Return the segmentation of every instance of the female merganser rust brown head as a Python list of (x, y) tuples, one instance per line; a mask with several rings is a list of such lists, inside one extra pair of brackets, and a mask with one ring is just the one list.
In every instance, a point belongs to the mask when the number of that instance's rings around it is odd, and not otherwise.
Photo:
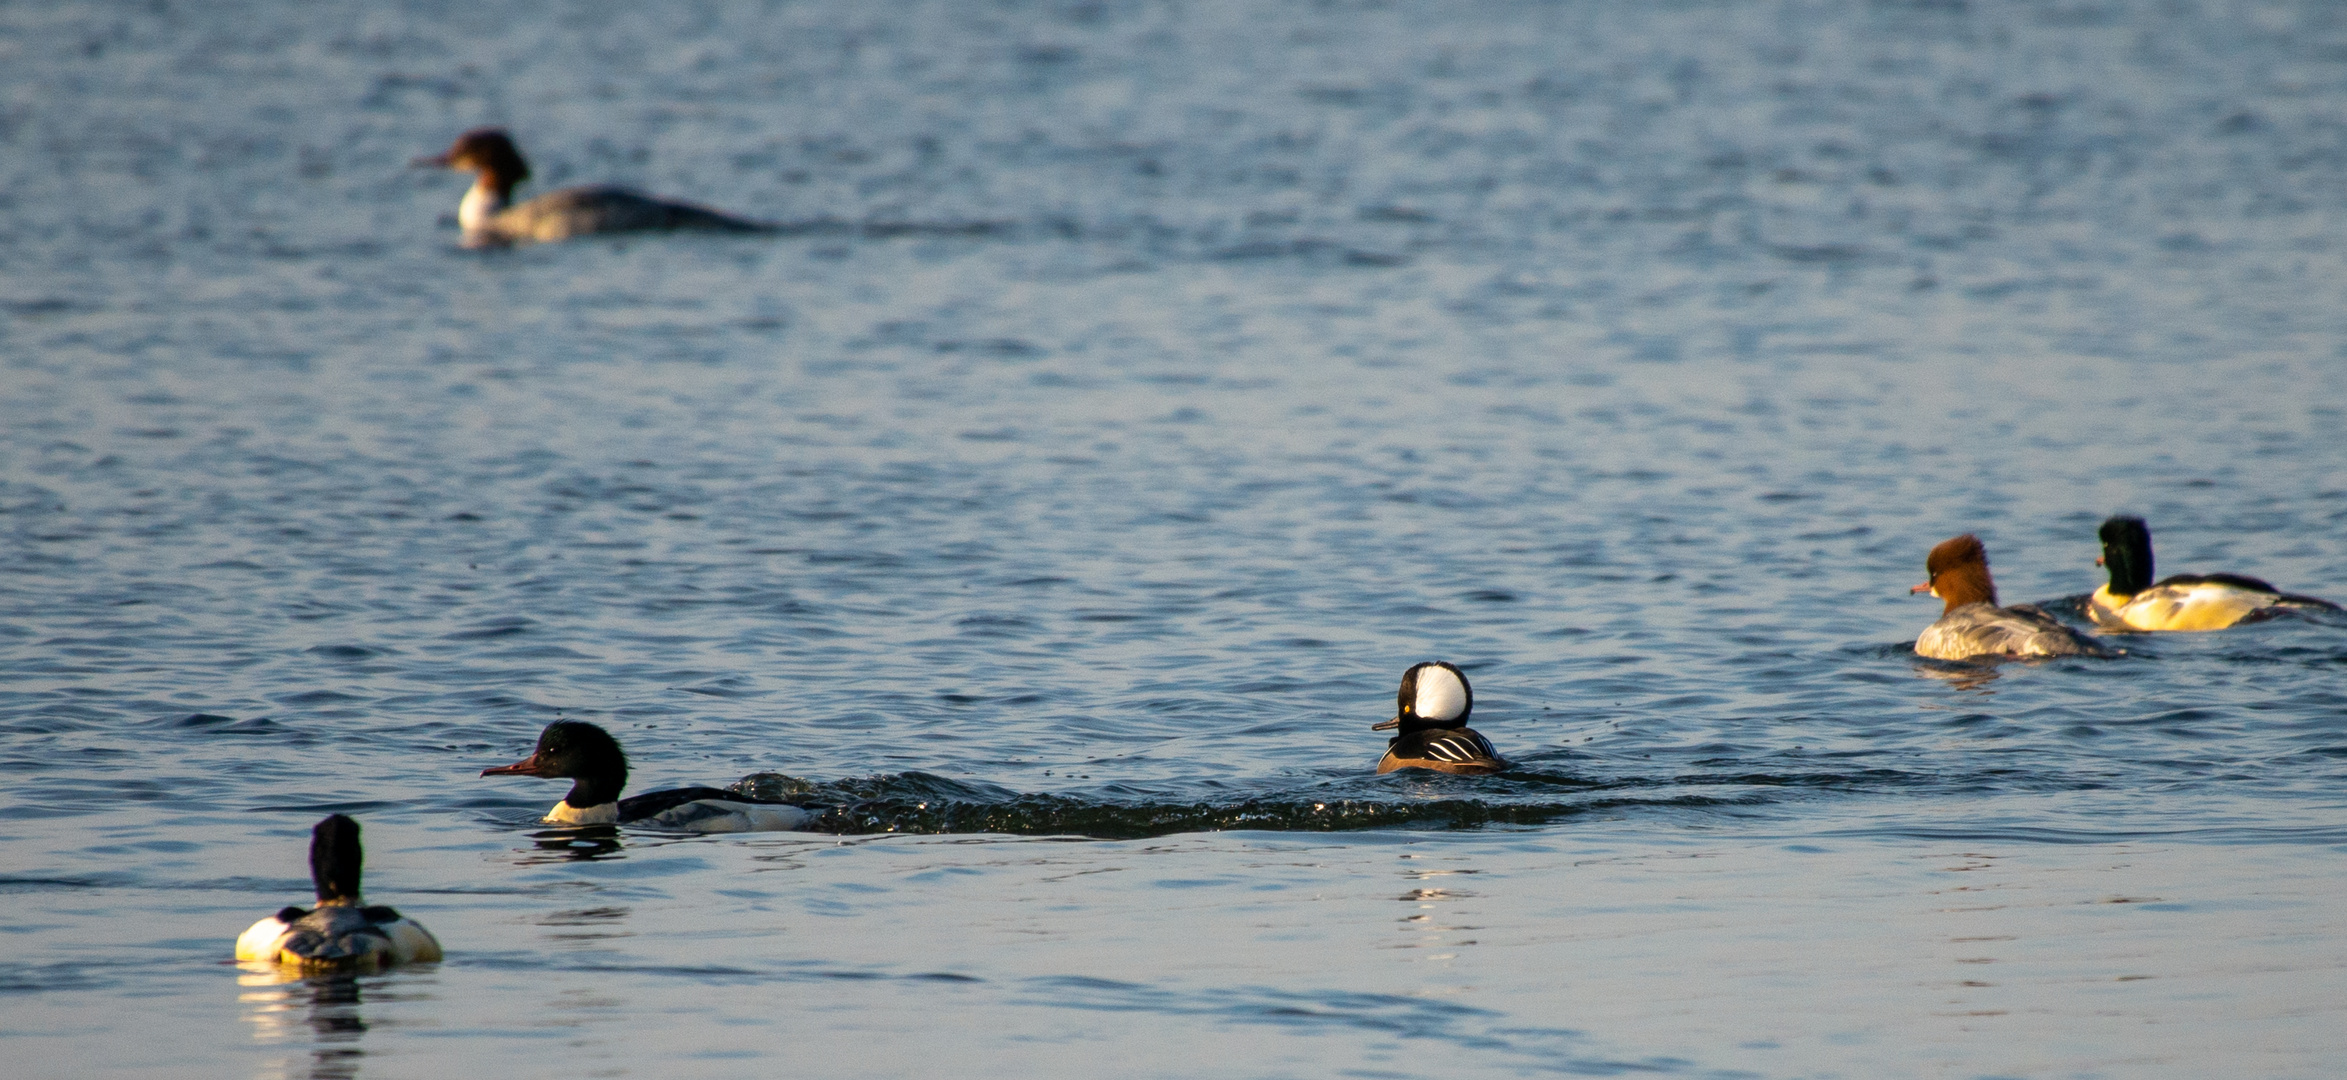
[(1997, 604), (1997, 597), (1984, 546), (1976, 535), (1967, 533), (1942, 542), (1932, 549), (1927, 558), (1927, 582), (1911, 587), (1910, 594), (1927, 592), (1944, 601), (1944, 611), (1952, 611), (1966, 604), (1977, 603)]
[(412, 165), (474, 172), (476, 180), (459, 205), (458, 220), (468, 247), (484, 247), (515, 243), (556, 241), (582, 235), (636, 231), (690, 229), (739, 232), (773, 231), (774, 226), (688, 203), (657, 198), (623, 188), (603, 185), (563, 188), (516, 205), (512, 203), (513, 189), (531, 176), (530, 168), (509, 135), (499, 128), (479, 128), (463, 133), (445, 153), (413, 159)]

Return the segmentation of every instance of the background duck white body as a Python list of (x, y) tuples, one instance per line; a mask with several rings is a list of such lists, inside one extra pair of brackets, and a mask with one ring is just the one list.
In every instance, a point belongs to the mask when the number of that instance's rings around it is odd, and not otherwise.
[(2088, 616), (2099, 626), (2124, 631), (2204, 631), (2222, 629), (2255, 618), (2272, 608), (2293, 607), (2337, 610), (2337, 606), (2318, 598), (2285, 594), (2264, 580), (2235, 574), (2177, 575), (2153, 583), (2153, 552), (2147, 523), (2139, 517), (2120, 515), (2105, 520), (2099, 532), (2104, 554), (2096, 561), (2107, 568), (2109, 580), (2094, 591), (2087, 604)]

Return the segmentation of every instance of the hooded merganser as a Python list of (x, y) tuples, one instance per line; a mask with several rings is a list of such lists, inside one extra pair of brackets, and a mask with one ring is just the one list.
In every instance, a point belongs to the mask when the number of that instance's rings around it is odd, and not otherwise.
[(261, 961), (312, 972), (373, 970), (400, 963), (442, 960), (441, 946), (429, 932), (388, 906), (365, 906), (359, 896), (363, 855), (358, 822), (336, 813), (314, 826), (309, 858), (318, 906), (309, 910), (289, 906), (249, 927), (237, 940), (235, 954), (238, 961)]
[(580, 721), (558, 720), (543, 729), (532, 755), (511, 765), (483, 769), (482, 776), (515, 775), (575, 779), (571, 791), (542, 820), (547, 823), (569, 825), (622, 824), (695, 832), (785, 831), (804, 828), (818, 816), (821, 808), (753, 797), (729, 790), (700, 786), (672, 789), (619, 798), (628, 776), (628, 763), (616, 740), (600, 726)]
[(1466, 726), (1472, 706), (1472, 693), (1464, 674), (1450, 662), (1420, 662), (1404, 672), (1397, 697), (1397, 717), (1373, 725), (1373, 730), (1401, 729), (1390, 743), (1376, 770), (1381, 774), (1407, 768), (1422, 768), (1457, 774), (1483, 774), (1501, 771), (1508, 766), (1485, 737)]
[(688, 203), (656, 198), (621, 187), (600, 185), (564, 188), (512, 206), (512, 189), (530, 177), (529, 167), (503, 129), (481, 128), (463, 133), (445, 154), (415, 158), (412, 165), (472, 171), (477, 178), (460, 203), (458, 216), (467, 247), (497, 246), (511, 243), (556, 241), (582, 235), (635, 231), (692, 229), (743, 232), (773, 231), (774, 226)]
[(2099, 533), (2104, 553), (2095, 562), (2108, 568), (2109, 582), (2094, 591), (2086, 608), (2096, 625), (2113, 630), (2160, 631), (2196, 631), (2220, 629), (2269, 616), (2275, 607), (2339, 609), (2337, 604), (2311, 597), (2286, 594), (2261, 579), (2225, 573), (2175, 575), (2153, 583), (2153, 555), (2148, 526), (2142, 518), (2115, 515), (2102, 523)]
[(2094, 638), (2066, 626), (2035, 605), (1999, 606), (1984, 547), (1976, 536), (1968, 533), (1937, 544), (1927, 556), (1928, 582), (1911, 588), (1910, 594), (1928, 592), (1946, 603), (1941, 617), (1922, 633), (1913, 647), (1917, 655), (1944, 660), (1960, 660), (1978, 656), (2036, 657), (2117, 655)]

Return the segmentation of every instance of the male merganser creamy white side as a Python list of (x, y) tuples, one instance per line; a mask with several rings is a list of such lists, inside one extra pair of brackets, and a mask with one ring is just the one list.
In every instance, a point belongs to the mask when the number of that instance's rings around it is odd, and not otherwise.
[(1945, 660), (1959, 660), (1980, 656), (2034, 657), (2118, 655), (2090, 636), (2068, 627), (2034, 605), (1999, 606), (1984, 547), (1974, 534), (1965, 534), (1937, 544), (1927, 556), (1928, 582), (1911, 588), (1911, 594), (1927, 592), (1944, 601), (1943, 615), (1922, 633), (1913, 647), (1918, 655)]
[(530, 177), (530, 169), (509, 136), (502, 129), (482, 128), (466, 132), (443, 154), (414, 159), (412, 165), (471, 171), (477, 178), (460, 203), (458, 218), (468, 248), (516, 243), (557, 241), (577, 236), (618, 232), (687, 229), (741, 232), (773, 231), (774, 226), (684, 202), (661, 199), (616, 186), (598, 185), (560, 189), (516, 205), (511, 202), (513, 188)]
[(441, 945), (423, 927), (389, 907), (365, 905), (359, 896), (363, 858), (358, 823), (337, 813), (314, 826), (309, 858), (318, 907), (308, 910), (290, 906), (254, 924), (237, 939), (235, 954), (238, 961), (261, 961), (309, 972), (369, 971), (401, 963), (442, 960)]
[(2097, 625), (2112, 630), (2159, 631), (2194, 631), (2215, 630), (2271, 616), (2279, 608), (2313, 608), (2340, 610), (2338, 605), (2314, 597), (2286, 594), (2261, 579), (2225, 573), (2175, 575), (2153, 584), (2153, 551), (2146, 521), (2134, 516), (2114, 516), (2104, 521), (2099, 532), (2104, 554), (2095, 561), (2108, 568), (2109, 582), (2097, 588), (2088, 601), (2087, 612)]
[(767, 800), (727, 790), (701, 786), (663, 790), (620, 799), (628, 774), (628, 763), (616, 740), (600, 726), (581, 721), (559, 720), (545, 727), (531, 756), (511, 765), (487, 768), (480, 775), (515, 775), (574, 779), (572, 790), (541, 821), (565, 825), (623, 824), (691, 832), (787, 831), (807, 828), (820, 814), (822, 807)]
[(1472, 691), (1463, 673), (1451, 663), (1437, 661), (1417, 663), (1404, 672), (1397, 697), (1397, 716), (1372, 726), (1372, 730), (1400, 729), (1377, 766), (1379, 775), (1405, 768), (1420, 768), (1456, 774), (1483, 774), (1497, 772), (1509, 767), (1485, 737), (1466, 726), (1472, 707)]

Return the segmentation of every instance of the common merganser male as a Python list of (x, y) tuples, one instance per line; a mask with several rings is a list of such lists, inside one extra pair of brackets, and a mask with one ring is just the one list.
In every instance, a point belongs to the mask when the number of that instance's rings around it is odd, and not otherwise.
[(516, 205), (510, 203), (513, 189), (530, 176), (529, 167), (508, 135), (499, 128), (481, 128), (463, 133), (445, 154), (414, 159), (412, 165), (471, 171), (477, 178), (460, 203), (458, 216), (466, 247), (487, 247), (514, 243), (556, 241), (583, 235), (636, 231), (689, 229), (740, 232), (770, 232), (776, 227), (685, 202), (661, 199), (616, 186), (596, 185), (560, 189)]
[(1911, 588), (1911, 594), (1927, 592), (1944, 601), (1943, 615), (1922, 633), (1913, 647), (1917, 655), (1944, 660), (1960, 660), (1978, 656), (2117, 656), (2093, 637), (2069, 628), (2035, 605), (1999, 606), (1984, 547), (1974, 534), (1965, 534), (1937, 544), (1927, 556), (1928, 582)]
[(2099, 532), (2104, 554), (2095, 561), (2108, 568), (2109, 582), (2094, 590), (2086, 609), (2096, 625), (2113, 630), (2158, 631), (2197, 631), (2222, 629), (2244, 621), (2269, 617), (2279, 608), (2314, 608), (2340, 610), (2336, 604), (2313, 597), (2286, 594), (2261, 579), (2225, 573), (2175, 575), (2153, 583), (2153, 557), (2148, 525), (2138, 516), (2113, 516), (2103, 523)]
[(236, 941), (235, 956), (240, 961), (263, 961), (308, 972), (369, 971), (396, 964), (442, 960), (442, 947), (427, 930), (387, 906), (365, 906), (359, 894), (363, 859), (358, 822), (336, 813), (314, 826), (309, 858), (318, 907), (308, 910), (289, 906), (249, 927)]
[(1400, 729), (1377, 766), (1379, 775), (1405, 768), (1421, 768), (1456, 774), (1488, 774), (1509, 767), (1485, 737), (1466, 726), (1472, 706), (1472, 693), (1464, 674), (1450, 662), (1421, 662), (1404, 671), (1397, 697), (1397, 716), (1374, 725), (1372, 730)]
[(628, 763), (616, 740), (600, 726), (583, 721), (557, 720), (543, 729), (532, 755), (511, 765), (483, 769), (482, 776), (513, 775), (574, 779), (570, 792), (541, 821), (567, 825), (622, 824), (695, 832), (785, 831), (805, 828), (819, 816), (822, 807), (762, 799), (728, 790), (702, 786), (672, 789), (619, 798), (628, 776)]

